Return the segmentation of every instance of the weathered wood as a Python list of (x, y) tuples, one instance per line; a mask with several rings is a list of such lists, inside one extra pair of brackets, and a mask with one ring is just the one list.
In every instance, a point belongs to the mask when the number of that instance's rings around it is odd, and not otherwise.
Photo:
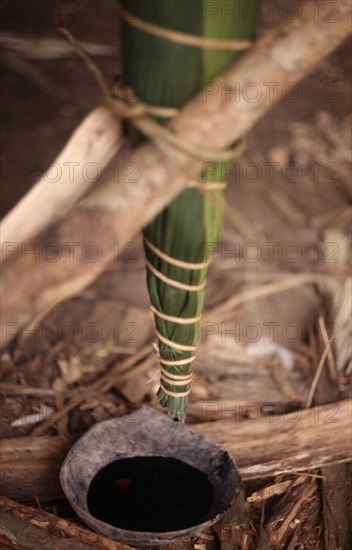
[(151, 545), (145, 546), (143, 548), (143, 550), (192, 550), (194, 549), (194, 545), (191, 538), (187, 540), (182, 542), (182, 541), (179, 542), (166, 545), (157, 545), (149, 546)]
[[(261, 539), (265, 541), (266, 535), (269, 542), (269, 548), (288, 548), (288, 544), (292, 536), (301, 530), (301, 524), (304, 524), (307, 518), (309, 522), (313, 517), (315, 523), (312, 527), (307, 538), (305, 538), (303, 533), (299, 534), (297, 542), (302, 544), (306, 544), (306, 547), (314, 548), (318, 547), (320, 535), (317, 528), (319, 523), (319, 504), (316, 503), (318, 488), (318, 484), (316, 479), (310, 479), (303, 484), (295, 487), (286, 494), (284, 498), (280, 500), (268, 522), (265, 529), (265, 536), (263, 532)], [(307, 514), (307, 506), (310, 513)]]
[[(45, 244), (38, 244), (36, 254), (10, 256), (4, 267), (2, 288), (4, 293), (2, 312), (4, 327), (2, 334), (4, 345), (23, 328), (23, 324), (43, 315), (62, 300), (77, 294), (101, 273), (117, 252), (116, 243), (120, 248), (159, 212), (195, 177), (201, 172), (202, 162), (179, 152), (177, 161), (165, 156), (155, 145), (145, 144), (122, 162), (135, 168), (134, 178), (119, 185), (113, 182), (71, 214), (57, 230), (54, 240), (60, 255), (55, 262), (45, 259)], [(307, 0), (302, 6), (299, 24), (287, 22), (279, 26), (260, 39), (251, 50), (236, 64), (210, 84), (169, 123), (172, 132), (194, 147), (218, 149), (228, 146), (251, 129), (255, 124), (283, 95), (286, 86), (298, 81), (308, 74), (321, 59), (333, 51), (349, 35), (352, 4), (343, 0), (334, 0), (339, 15), (335, 22), (327, 22), (322, 18), (315, 19), (314, 0)], [(255, 83), (260, 97), (256, 102), (246, 100), (249, 86)], [(99, 258), (91, 261), (87, 253), (87, 245), (93, 242)], [(331, 8), (331, 1), (321, 0), (321, 8)], [(90, 161), (100, 163), (100, 153)], [(275, 82), (275, 94), (269, 82)]]
[(75, 440), (69, 440), (59, 437), (23, 437), (25, 438), (5, 439), (1, 441), (0, 465), (0, 494), (18, 500), (29, 500), (37, 496), (43, 498), (61, 496), (63, 493), (57, 476), (65, 456)]
[(219, 522), (215, 524), (214, 528), (221, 542), (221, 550), (248, 550), (254, 547), (251, 535), (252, 530), (249, 513), (249, 506), (245, 499), (243, 487), (241, 485), (237, 487), (235, 498), (230, 509)]
[[(122, 543), (116, 542), (89, 529), (39, 509), (26, 506), (5, 497), (0, 496), (0, 549), (32, 550), (87, 550), (91, 549), (98, 550), (128, 550), (134, 548)], [(214, 537), (203, 533), (194, 538), (168, 545), (148, 546), (142, 546), (146, 550), (193, 550), (195, 544), (198, 540), (204, 550), (214, 550)]]
[[(321, 468), (322, 479), (323, 522), (324, 546), (327, 550), (334, 550), (337, 548), (345, 549), (352, 547), (352, 473), (351, 464), (339, 464)], [(315, 393), (313, 403), (316, 406), (324, 404), (328, 405), (338, 398), (339, 393), (337, 380), (333, 379), (328, 368), (328, 359), (326, 359)], [(318, 347), (319, 354), (322, 355), (323, 351), (327, 344), (322, 334), (320, 334), (320, 341)]]
[[(221, 421), (198, 424), (192, 427), (227, 449), (236, 462), (243, 479), (265, 476), (274, 476), (284, 472), (311, 470), (338, 461), (352, 460), (350, 441), (352, 401), (347, 400), (334, 404), (334, 409), (322, 407), (299, 411), (287, 414), (237, 422), (232, 418)], [(60, 437), (27, 437), (3, 440), (0, 458), (0, 492), (8, 497), (23, 500), (39, 497), (51, 497), (62, 494), (58, 477), (60, 466), (72, 443)]]
[(331, 550), (352, 548), (352, 471), (351, 464), (339, 464), (339, 465), (322, 468), (323, 482), (324, 536), (325, 550)]
[(93, 548), (97, 550), (131, 550), (130, 546), (113, 541), (92, 531), (39, 509), (25, 506), (7, 498), (0, 496), (0, 543), (16, 550), (59, 550), (89, 550)]
[[(339, 464), (321, 468), (322, 479), (323, 522), (324, 546), (327, 550), (334, 550), (337, 548), (345, 549), (352, 547), (352, 473), (351, 464)], [(339, 395), (338, 380), (332, 376), (328, 367), (329, 361), (328, 355), (324, 362), (322, 372), (316, 387), (313, 402), (315, 406), (323, 405), (327, 406), (337, 400)], [(318, 325), (318, 333), (317, 352), (321, 358), (329, 344), (324, 322), (321, 316)], [(345, 328), (348, 333), (348, 327)], [(343, 338), (343, 329), (341, 337)]]
[[(1, 236), (2, 248), (1, 255), (13, 252), (15, 248), (26, 242), (30, 242), (48, 227), (60, 221), (69, 211), (85, 194), (116, 154), (124, 141), (122, 123), (112, 116), (108, 108), (102, 106), (95, 109), (88, 114), (75, 131), (59, 155), (53, 162), (47, 171), (5, 217), (1, 224)], [(98, 159), (94, 163), (91, 159)]]
[(196, 429), (221, 445), (235, 458), (243, 478), (259, 477), (267, 475), (274, 476), (280, 473), (308, 469), (313, 469), (338, 460), (352, 460), (352, 454), (350, 444), (352, 401), (346, 400), (340, 402), (277, 416), (261, 417), (258, 407), (258, 418), (242, 422), (234, 422), (231, 418), (227, 420), (224, 412), (223, 421), (196, 425)]

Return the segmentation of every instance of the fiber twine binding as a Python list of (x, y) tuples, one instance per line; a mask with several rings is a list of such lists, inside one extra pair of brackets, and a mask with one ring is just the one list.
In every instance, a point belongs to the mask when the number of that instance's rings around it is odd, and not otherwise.
[(210, 191), (222, 190), (227, 188), (227, 182), (206, 182), (192, 181), (187, 184), (188, 189), (189, 188), (195, 188), (205, 192)]
[(191, 379), (192, 381), (192, 373), (183, 375), (177, 375), (169, 373), (169, 372), (162, 368), (161, 371), (163, 375), (170, 379), (172, 379), (178, 381), (182, 381), (185, 383), (190, 381)]
[(169, 156), (179, 161), (179, 157), (175, 154), (180, 151), (184, 154), (197, 159), (209, 161), (222, 161), (233, 160), (242, 149), (241, 142), (228, 149), (211, 151), (195, 147), (173, 134), (168, 129), (161, 125), (155, 120), (148, 116), (152, 115), (166, 117), (174, 116), (178, 112), (174, 108), (154, 106), (142, 102), (132, 91), (133, 102), (131, 96), (131, 90), (121, 87), (119, 87), (113, 92), (99, 68), (92, 60), (68, 29), (57, 19), (56, 24), (58, 29), (68, 40), (75, 51), (81, 58), (94, 77), (102, 92), (105, 105), (110, 108), (115, 115), (120, 118), (130, 120), (133, 125), (148, 138), (151, 139), (160, 150)]
[[(179, 366), (191, 363), (195, 360), (195, 355), (193, 355), (190, 357), (185, 359), (177, 360), (166, 360), (159, 354), (158, 358), (159, 358), (160, 363), (171, 366)], [(159, 350), (158, 346), (157, 349), (158, 350)]]
[(183, 45), (206, 49), (210, 49), (234, 51), (241, 51), (246, 50), (254, 43), (250, 40), (230, 40), (205, 37), (182, 32), (160, 26), (141, 19), (125, 9), (122, 9), (120, 13), (122, 18), (130, 25), (144, 32), (157, 37)]
[(191, 285), (177, 281), (168, 277), (161, 272), (156, 268), (146, 259), (146, 264), (148, 269), (159, 279), (170, 286), (177, 288), (177, 289), (191, 292), (194, 291), (198, 291), (204, 289), (206, 283), (204, 282), (198, 285)]
[(184, 397), (188, 396), (190, 392), (190, 388), (187, 390), (183, 392), (173, 392), (166, 389), (162, 383), (160, 383), (160, 388), (165, 394), (170, 396), (171, 397), (177, 398)]
[[(177, 375), (170, 373), (161, 367), (161, 378), (160, 387), (164, 393), (172, 397), (183, 397), (187, 396), (190, 392), (190, 386), (192, 382), (193, 378), (192, 373), (183, 375)], [(189, 388), (183, 392), (172, 391), (165, 388), (162, 382), (165, 382), (170, 385), (174, 387), (189, 386)]]
[(150, 309), (154, 315), (166, 321), (178, 324), (191, 324), (199, 322), (201, 319), (201, 315), (191, 318), (184, 318), (172, 316), (166, 314), (157, 310), (154, 306), (150, 306)]
[[(175, 388), (179, 386), (190, 386), (193, 378), (192, 373), (184, 374), (174, 374), (164, 369), (162, 365), (173, 367), (190, 364), (191, 365), (195, 358), (195, 354), (189, 358), (178, 360), (165, 360), (160, 354), (159, 347), (157, 346), (159, 354), (159, 361), (161, 365), (161, 376), (160, 389), (167, 395), (174, 398), (187, 397), (190, 392), (190, 387), (183, 392), (172, 391), (166, 388), (163, 382)], [(182, 269), (197, 270), (201, 270), (208, 267), (210, 261), (196, 263), (183, 261), (172, 257), (162, 251), (153, 244), (148, 238), (144, 236), (144, 244), (158, 257), (169, 264)], [(187, 285), (171, 279), (165, 276), (159, 271), (147, 260), (147, 266), (158, 278), (171, 285), (188, 291), (195, 290), (200, 290), (204, 287), (205, 283), (198, 285)], [(182, 318), (171, 316), (159, 311), (152, 305), (150, 310), (158, 317), (170, 322), (178, 324), (190, 324), (200, 322), (201, 316), (190, 318)], [(169, 346), (182, 351), (195, 351), (196, 346), (186, 345), (176, 343), (166, 338), (156, 331), (159, 340)]]
[(162, 342), (172, 348), (182, 351), (195, 351), (197, 346), (193, 345), (186, 345), (178, 343), (175, 342), (170, 340), (162, 335), (157, 331), (156, 332), (157, 338)]
[(178, 378), (180, 379), (171, 378), (171, 376), (164, 370), (162, 370), (161, 379), (162, 380), (171, 385), (176, 386), (185, 386), (191, 383), (192, 381), (192, 374), (190, 375), (185, 376)]
[[(117, 116), (131, 121), (136, 127), (139, 130), (154, 141), (155, 143), (164, 153), (172, 156), (175, 150), (179, 150), (187, 155), (201, 160), (216, 161), (226, 161), (233, 160), (243, 149), (242, 142), (237, 143), (232, 147), (226, 149), (213, 151), (209, 150), (200, 149), (191, 145), (172, 133), (166, 128), (153, 119), (148, 118), (148, 114), (165, 118), (170, 118), (178, 114), (179, 110), (172, 107), (166, 107), (151, 105), (143, 102), (138, 98), (133, 89), (119, 86), (115, 88), (115, 92), (113, 96), (109, 93), (109, 89), (105, 81), (102, 84), (99, 80), (105, 99), (105, 103), (114, 111)], [(93, 64), (95, 77), (98, 78), (96, 73), (101, 71)]]
[[(174, 258), (163, 252), (154, 245), (144, 236), (144, 241), (147, 247), (156, 255), (171, 265), (176, 266), (180, 268), (192, 270), (200, 270), (206, 268), (210, 262), (194, 263), (182, 261)], [(165, 275), (149, 262), (149, 260), (146, 260), (147, 268), (159, 279), (169, 285), (181, 290), (190, 291), (195, 291), (202, 290), (205, 286), (205, 282), (197, 285), (191, 285), (180, 282), (170, 278)], [(189, 321), (185, 321), (186, 325)]]
[(190, 270), (200, 270), (208, 267), (211, 261), (209, 260), (205, 262), (197, 263), (188, 262), (177, 259), (170, 256), (165, 253), (156, 247), (146, 236), (143, 237), (145, 245), (157, 256), (168, 263), (173, 266)]

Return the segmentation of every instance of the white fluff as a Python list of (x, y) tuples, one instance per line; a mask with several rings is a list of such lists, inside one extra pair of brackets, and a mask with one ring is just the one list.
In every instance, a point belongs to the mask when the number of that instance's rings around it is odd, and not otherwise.
[(246, 345), (246, 352), (249, 357), (259, 357), (269, 355), (273, 355), (277, 357), (284, 368), (291, 370), (294, 365), (294, 356), (292, 352), (288, 349), (274, 342), (272, 342), (267, 338), (263, 338), (256, 342)]
[(41, 411), (20, 417), (16, 419), (11, 422), (11, 427), (20, 427), (35, 424), (47, 419), (51, 416), (53, 412), (54, 412), (52, 408), (48, 407), (42, 407)]

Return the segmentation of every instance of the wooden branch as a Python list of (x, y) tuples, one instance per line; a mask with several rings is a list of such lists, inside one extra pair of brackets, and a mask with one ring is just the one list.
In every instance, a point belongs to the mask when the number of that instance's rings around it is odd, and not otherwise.
[(243, 478), (267, 476), (274, 476), (283, 472), (294, 472), (307, 469), (314, 469), (322, 465), (341, 460), (352, 460), (349, 436), (351, 428), (351, 422), (352, 400), (347, 400), (336, 403), (305, 410), (300, 410), (287, 414), (275, 416), (261, 417), (258, 407), (258, 418), (238, 423), (230, 419), (226, 422), (226, 412), (224, 412), (223, 421), (209, 422), (197, 425), (196, 429), (227, 449), (238, 465)]
[[(316, 516), (316, 509), (319, 508), (319, 496), (317, 495), (319, 487), (316, 479), (306, 479), (305, 482), (291, 489), (287, 498), (281, 499), (279, 503), (275, 508), (273, 513), (268, 520), (264, 530), (262, 531), (258, 546), (261, 548), (289, 548), (289, 542), (297, 536), (297, 530), (294, 532), (296, 526), (295, 519), (301, 523), (307, 515), (312, 519)], [(309, 535), (309, 539), (312, 548), (318, 547), (320, 535), (317, 524), (311, 531)], [(303, 507), (309, 507), (309, 512), (302, 513)], [(302, 533), (298, 541), (302, 543)], [(263, 543), (267, 540), (269, 544), (265, 546)]]
[(58, 517), (42, 510), (25, 506), (0, 495), (0, 538), (1, 548), (5, 547), (20, 550), (48, 549), (63, 550), (130, 550), (131, 547), (111, 540), (90, 530)]
[[(202, 162), (180, 152), (177, 159), (166, 156), (154, 144), (145, 144), (124, 160), (124, 164), (135, 174), (119, 184), (112, 182), (70, 214), (56, 232), (55, 243), (58, 254), (56, 261), (48, 260), (44, 242), (37, 244), (36, 252), (26, 255), (25, 251), (15, 254), (21, 244), (10, 236), (7, 245), (7, 261), (3, 268), (2, 341), (3, 346), (27, 323), (42, 316), (59, 302), (78, 293), (95, 279), (114, 258), (115, 253), (159, 212), (186, 186), (190, 178), (195, 177), (201, 172)], [(227, 147), (250, 130), (263, 115), (282, 97), (286, 87), (306, 76), (322, 58), (331, 53), (349, 35), (352, 4), (343, 0), (335, 0), (338, 16), (335, 22), (326, 22), (322, 17), (315, 21), (314, 0), (307, 0), (302, 6), (302, 16), (299, 23), (284, 23), (261, 38), (241, 60), (203, 89), (169, 124), (171, 131), (193, 147), (212, 149)], [(254, 83), (260, 97), (257, 102), (247, 101), (248, 88)], [(90, 160), (99, 164), (105, 152), (99, 150)], [(331, 1), (320, 0), (320, 8), (331, 8)], [(87, 252), (90, 246), (95, 257), (92, 261)], [(275, 94), (272, 87), (269, 82), (275, 83)], [(109, 129), (114, 125), (109, 121)]]
[[(192, 427), (226, 448), (236, 462), (243, 479), (266, 476), (274, 476), (284, 472), (292, 472), (312, 470), (328, 464), (352, 460), (350, 444), (352, 401), (346, 400), (334, 404), (287, 414), (237, 422), (232, 418), (223, 417), (223, 421), (209, 422), (196, 425)], [(68, 441), (60, 437), (40, 436), (42, 437), (27, 437), (3, 440), (0, 458), (0, 493), (17, 500), (28, 500), (35, 497), (44, 498), (55, 497), (62, 494), (59, 482), (59, 469), (74, 440)]]
[(244, 490), (241, 483), (236, 489), (235, 497), (230, 508), (219, 522), (216, 523), (213, 527), (217, 534), (221, 542), (221, 550), (245, 550), (253, 547), (253, 543), (251, 535), (253, 534), (253, 529), (250, 517), (249, 504), (246, 502)]
[(340, 464), (322, 468), (322, 474), (324, 478), (322, 482), (323, 494), (323, 504), (324, 536), (325, 550), (334, 550), (337, 548), (352, 548), (352, 463), (349, 464)]
[[(132, 550), (133, 547), (112, 540), (77, 524), (71, 521), (65, 520), (43, 510), (23, 505), (0, 495), (0, 541), (1, 549), (33, 550)], [(214, 536), (201, 534), (198, 537), (166, 545), (157, 545), (158, 550), (193, 550), (196, 541), (200, 542), (203, 549), (214, 550)], [(142, 548), (152, 548), (148, 545)], [(235, 522), (237, 516), (233, 514)]]
[(59, 481), (58, 474), (65, 456), (76, 439), (66, 440), (60, 437), (22, 437), (24, 438), (3, 439), (1, 443), (2, 452), (0, 454), (0, 494), (16, 500), (29, 500), (37, 496), (41, 498), (55, 498), (63, 494)]
[[(334, 550), (337, 548), (352, 548), (352, 504), (350, 495), (352, 494), (352, 463), (349, 464), (339, 464), (322, 467), (321, 472), (323, 478), (321, 486), (322, 490), (324, 547), (327, 550)], [(339, 394), (338, 381), (336, 377), (332, 375), (332, 371), (328, 368), (329, 361), (327, 353), (326, 358), (319, 380), (316, 385), (316, 390), (314, 394), (313, 403), (315, 406), (327, 404), (337, 400)], [(319, 331), (318, 333), (319, 337), (317, 344), (317, 352), (322, 358), (328, 348), (326, 327), (323, 316), (321, 314), (318, 325)], [(319, 368), (318, 365), (314, 379), (316, 379)], [(330, 314), (330, 320), (337, 320)], [(322, 290), (324, 304), (324, 287)]]
[(41, 232), (64, 218), (69, 211), (86, 193), (116, 154), (122, 145), (124, 140), (121, 122), (114, 118), (106, 107), (101, 106), (93, 110), (83, 121), (73, 134), (59, 155), (46, 172), (24, 197), (16, 205), (4, 219), (1, 224), (2, 255), (12, 249), (7, 247), (5, 243), (12, 243), (13, 246), (34, 240)]

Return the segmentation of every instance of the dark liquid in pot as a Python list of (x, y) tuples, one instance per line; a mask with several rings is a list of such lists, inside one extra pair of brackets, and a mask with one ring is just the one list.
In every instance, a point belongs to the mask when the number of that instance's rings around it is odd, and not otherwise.
[(213, 501), (213, 491), (211, 483), (203, 472), (177, 459), (156, 456), (154, 457), (137, 457), (119, 460), (109, 464), (96, 474), (90, 485), (87, 498), (89, 512), (98, 519), (117, 527), (130, 530), (148, 532), (163, 532), (181, 530), (203, 522), (209, 519), (208, 513)]

